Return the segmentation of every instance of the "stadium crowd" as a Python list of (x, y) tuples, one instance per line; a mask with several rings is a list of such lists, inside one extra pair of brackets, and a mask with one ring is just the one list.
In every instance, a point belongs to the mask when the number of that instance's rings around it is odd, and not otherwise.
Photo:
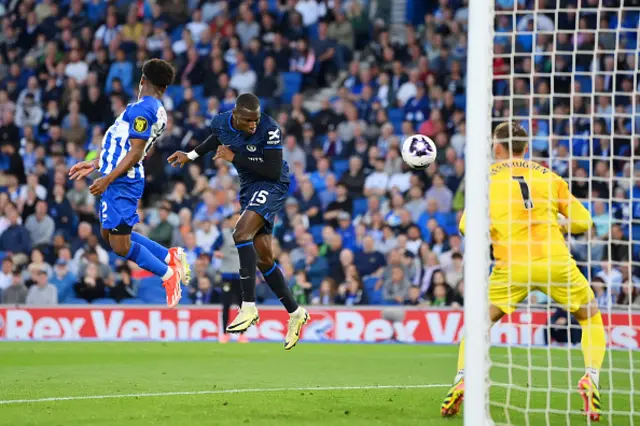
[[(5, 4), (0, 37), (0, 249), (3, 255), (0, 288), (3, 303), (43, 304), (117, 301), (156, 302), (139, 291), (141, 274), (109, 253), (98, 236), (98, 201), (89, 193), (87, 181), (68, 181), (67, 169), (79, 161), (97, 157), (104, 131), (136, 96), (142, 62), (158, 56), (173, 63), (178, 76), (164, 98), (169, 124), (145, 160), (146, 189), (137, 230), (166, 246), (184, 245), (196, 273), (185, 303), (218, 303), (224, 275), (239, 270), (231, 233), (238, 211), (238, 181), (232, 166), (207, 156), (182, 169), (169, 167), (165, 159), (176, 150), (190, 150), (208, 135), (207, 124), (212, 115), (232, 109), (237, 94), (252, 91), (282, 127), (285, 157), (293, 171), (290, 195), (275, 230), (274, 248), (280, 265), (300, 303), (328, 305), (390, 304), (454, 306), (463, 305), (463, 242), (456, 227), (464, 206), (465, 101), (468, 10), (466, 0), (425, 1), (425, 14), (412, 17), (400, 37), (391, 37), (391, 0), (128, 1), (26, 0)], [(570, 181), (573, 192), (593, 210), (595, 225), (592, 236), (570, 239), (576, 258), (587, 269), (602, 304), (640, 302), (638, 272), (640, 224), (640, 168), (633, 163), (640, 143), (640, 95), (632, 95), (637, 82), (638, 13), (593, 12), (599, 1), (582, 1), (582, 13), (575, 13), (576, 0), (518, 0), (519, 15), (499, 13), (496, 19), (493, 116), (496, 122), (513, 117), (522, 121), (532, 134), (532, 156)], [(398, 153), (401, 140), (416, 132), (432, 137), (438, 146), (438, 160), (423, 172), (409, 171)], [(335, 95), (320, 98), (320, 110), (310, 112), (303, 102), (335, 87)], [(260, 301), (268, 303), (274, 298), (265, 284), (258, 287)], [(497, 0), (497, 12), (514, 9), (513, 0)], [(532, 8), (550, 11), (537, 15), (538, 35), (533, 35)], [(544, 295), (536, 294), (531, 301), (544, 302)], [(610, 6), (620, 5), (618, 0), (602, 0)], [(552, 35), (548, 28), (570, 30)], [(624, 28), (619, 38), (610, 30)]]

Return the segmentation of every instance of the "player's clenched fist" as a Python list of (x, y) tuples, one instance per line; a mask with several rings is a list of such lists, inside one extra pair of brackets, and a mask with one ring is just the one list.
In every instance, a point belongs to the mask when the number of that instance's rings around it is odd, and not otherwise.
[(185, 152), (181, 151), (176, 151), (175, 153), (169, 156), (167, 160), (169, 164), (173, 167), (177, 167), (178, 166), (182, 168), (185, 164), (191, 161), (191, 160)]

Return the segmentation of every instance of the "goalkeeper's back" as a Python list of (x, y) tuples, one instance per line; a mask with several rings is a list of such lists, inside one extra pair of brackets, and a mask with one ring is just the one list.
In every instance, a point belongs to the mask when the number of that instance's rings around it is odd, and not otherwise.
[[(567, 262), (571, 256), (564, 238), (564, 232), (583, 233), (591, 227), (592, 221), (589, 211), (571, 194), (567, 182), (544, 166), (522, 158), (527, 148), (527, 133), (518, 123), (503, 123), (494, 130), (494, 155), (497, 162), (491, 166), (489, 190), (490, 204), (490, 228), (493, 252), (497, 268), (515, 265), (524, 265), (549, 259), (555, 264)], [(568, 220), (564, 227), (559, 223), (558, 212)], [(460, 227), (464, 232), (464, 215)]]

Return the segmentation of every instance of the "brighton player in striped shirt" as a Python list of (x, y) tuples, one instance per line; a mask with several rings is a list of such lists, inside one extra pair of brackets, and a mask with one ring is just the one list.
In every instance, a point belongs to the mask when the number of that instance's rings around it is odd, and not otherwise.
[(97, 159), (76, 164), (68, 171), (71, 179), (82, 179), (97, 169), (101, 174), (90, 187), (90, 192), (95, 196), (100, 196), (99, 215), (102, 236), (116, 254), (134, 262), (142, 268), (162, 278), (167, 297), (167, 305), (171, 308), (176, 307), (181, 297), (181, 282), (187, 286), (190, 278), (189, 266), (182, 248), (174, 248), (168, 249), (138, 233), (132, 231), (133, 226), (140, 221), (136, 210), (144, 190), (145, 173), (142, 161), (156, 140), (164, 131), (167, 121), (167, 114), (160, 100), (166, 89), (173, 81), (175, 74), (173, 67), (168, 62), (158, 59), (151, 59), (143, 65), (137, 102), (129, 104), (106, 132), (103, 139), (101, 151)]

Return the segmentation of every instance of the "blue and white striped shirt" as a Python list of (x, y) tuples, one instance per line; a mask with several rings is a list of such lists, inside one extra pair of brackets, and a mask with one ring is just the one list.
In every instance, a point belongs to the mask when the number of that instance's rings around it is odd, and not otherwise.
[[(142, 139), (147, 141), (145, 147), (145, 157), (156, 140), (163, 132), (167, 123), (167, 114), (160, 100), (150, 96), (146, 96), (138, 101), (128, 105), (125, 110), (108, 129), (103, 138), (99, 169), (102, 174), (108, 174), (122, 161), (131, 148), (130, 139)], [(144, 178), (143, 157), (141, 160), (118, 179), (138, 180)]]

